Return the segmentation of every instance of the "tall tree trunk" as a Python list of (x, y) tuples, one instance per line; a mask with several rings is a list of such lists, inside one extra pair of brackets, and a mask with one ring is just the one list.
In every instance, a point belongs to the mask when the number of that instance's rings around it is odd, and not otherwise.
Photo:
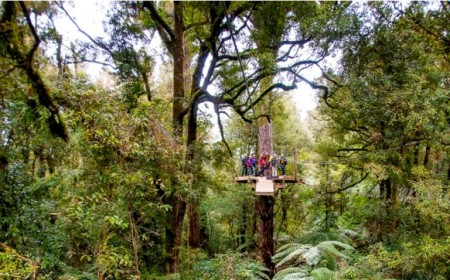
[(179, 269), (179, 254), (180, 248), (182, 244), (183, 222), (186, 210), (186, 204), (184, 200), (180, 197), (178, 195), (174, 194), (171, 200), (174, 202), (170, 203), (173, 207), (169, 215), (169, 225), (166, 229), (166, 250), (169, 255), (166, 261), (166, 269), (168, 273), (177, 273)]
[(273, 238), (274, 232), (274, 225), (273, 221), (274, 215), (274, 207), (275, 201), (274, 197), (270, 196), (259, 196), (257, 204), (257, 210), (259, 215), (258, 232), (259, 236), (258, 249), (258, 258), (262, 264), (269, 269), (269, 275), (272, 279), (275, 273), (275, 265), (272, 261), (272, 257), (274, 254), (274, 242)]
[[(198, 110), (201, 85), (201, 81), (203, 76), (203, 69), (209, 54), (209, 49), (203, 44), (200, 51), (200, 54), (197, 59), (197, 65), (192, 75), (192, 79), (188, 79), (188, 82), (191, 82), (191, 107), (189, 113), (188, 123), (187, 140), (186, 146), (187, 148), (187, 161), (191, 163), (189, 167), (190, 173), (192, 176), (192, 187), (196, 188), (199, 181), (199, 174), (202, 168), (202, 164), (200, 161), (196, 160), (198, 151), (196, 145), (197, 139), (198, 119), (197, 121), (198, 114)], [(188, 243), (191, 248), (199, 248), (205, 240), (202, 240), (200, 217), (200, 207), (199, 209), (200, 202), (198, 200), (190, 202), (192, 204), (189, 208), (189, 227)], [(186, 55), (185, 68), (189, 67), (191, 60), (190, 56)], [(202, 235), (205, 237), (208, 235)]]
[(199, 202), (197, 201), (193, 201), (189, 204), (188, 209), (189, 224), (188, 229), (188, 243), (191, 248), (200, 248), (201, 246), (201, 238), (200, 227), (201, 229), (200, 221)]
[[(184, 38), (183, 33), (184, 29), (183, 14), (183, 2), (174, 1), (174, 35), (171, 47), (171, 51), (173, 58), (173, 85), (172, 120), (173, 134), (175, 139), (180, 140), (183, 134), (184, 105), (183, 104), (185, 95), (184, 88)], [(172, 211), (169, 215), (169, 226), (166, 230), (166, 248), (169, 255), (167, 262), (167, 273), (177, 273), (179, 264), (179, 251), (182, 244), (183, 224), (186, 208), (186, 203), (183, 197), (180, 196), (176, 190), (171, 195), (170, 203)], [(175, 185), (178, 183), (174, 180)]]
[(247, 249), (243, 246), (246, 242), (246, 238), (247, 222), (247, 213), (249, 209), (248, 208), (247, 203), (243, 203), (242, 207), (241, 218), (239, 229), (239, 245), (242, 246), (241, 252), (245, 252), (246, 250)]
[[(260, 196), (257, 200), (257, 212), (259, 216), (258, 229), (258, 256), (263, 265), (269, 269), (269, 275), (272, 279), (275, 273), (275, 266), (272, 261), (272, 257), (274, 254), (274, 243), (273, 239), (274, 231), (274, 225), (273, 221), (274, 215), (274, 207), (275, 199), (271, 196)], [(264, 152), (273, 153), (272, 131), (272, 127), (271, 123), (268, 123), (259, 127), (259, 152), (260, 154)]]
[[(189, 113), (188, 126), (187, 145), (186, 143), (188, 149), (187, 154), (187, 161), (190, 162), (188, 169), (190, 174), (192, 174), (192, 187), (195, 188), (197, 187), (199, 178), (198, 178), (201, 167), (201, 163), (196, 161), (196, 147), (195, 147), (197, 135), (197, 129), (198, 125), (197, 120), (198, 105), (195, 100), (193, 106)], [(201, 247), (200, 216), (199, 206), (200, 204), (198, 200), (194, 200), (190, 202), (188, 210), (189, 223), (188, 230), (188, 243), (190, 247), (195, 248)]]
[(174, 91), (173, 94), (172, 123), (175, 135), (178, 140), (182, 135), (182, 128), (184, 113), (183, 114), (184, 108), (183, 104), (185, 96), (184, 87), (184, 68), (185, 66), (184, 61), (185, 55), (183, 30), (184, 32), (183, 11), (183, 2), (178, 1), (174, 1), (174, 40), (172, 46), (173, 64), (173, 87)]
[(427, 169), (431, 171), (432, 170), (431, 165), (431, 148), (428, 144), (426, 147), (424, 159), (424, 165)]
[[(385, 239), (388, 235), (396, 231), (397, 221), (395, 217), (395, 210), (397, 203), (397, 187), (395, 183), (389, 178), (380, 181), (380, 194), (384, 201), (385, 205), (386, 217), (385, 221), (381, 222), (381, 227), (379, 228), (380, 232), (379, 233), (379, 237), (381, 237), (381, 240)], [(389, 240), (386, 241), (390, 242)]]
[(287, 223), (288, 215), (289, 203), (288, 205), (289, 199), (288, 199), (291, 194), (290, 194), (287, 188), (284, 188), (281, 192), (281, 212), (282, 212), (279, 231), (283, 232), (287, 232), (288, 227), (287, 229), (288, 224)]

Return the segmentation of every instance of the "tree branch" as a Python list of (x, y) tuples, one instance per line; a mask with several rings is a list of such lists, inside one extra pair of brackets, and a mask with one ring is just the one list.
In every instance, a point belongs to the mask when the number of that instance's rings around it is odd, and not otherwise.
[(35, 43), (34, 43), (32, 48), (27, 55), (27, 61), (31, 62), (33, 58), (34, 54), (38, 47), (41, 41), (30, 18), (29, 13), (23, 1), (19, 1), (19, 3), (26, 19), (31, 32), (35, 40)]
[[(68, 136), (67, 129), (59, 112), (59, 108), (55, 103), (51, 95), (50, 90), (45, 83), (40, 74), (33, 66), (33, 61), (35, 49), (39, 46), (40, 39), (37, 37), (36, 41), (31, 51), (26, 55), (22, 53), (17, 45), (18, 43), (11, 30), (3, 27), (16, 24), (13, 18), (16, 14), (14, 2), (6, 2), (1, 20), (0, 29), (1, 38), (6, 42), (6, 49), (10, 57), (17, 62), (17, 67), (23, 70), (31, 83), (31, 88), (36, 94), (41, 105), (47, 108), (50, 114), (46, 119), (48, 123), (50, 131), (53, 135), (68, 141), (69, 137)], [(27, 19), (31, 25), (31, 21), (29, 18), (28, 11), (25, 9)], [(30, 27), (34, 36), (37, 35), (35, 29)], [(21, 3), (22, 10), (25, 4)]]
[(228, 143), (225, 138), (224, 133), (224, 131), (220, 116), (221, 112), (220, 113), (218, 104), (214, 104), (215, 111), (217, 116), (217, 120), (221, 137), (221, 141), (223, 142), (226, 147), (228, 151), (230, 156), (232, 156), (232, 152), (230, 147)]
[(122, 62), (124, 62), (120, 60), (115, 58), (115, 55), (104, 43), (97, 40), (96, 40), (86, 32), (83, 30), (81, 28), (64, 7), (62, 3), (58, 2), (57, 3), (58, 7), (63, 11), (69, 19), (75, 26), (78, 30), (78, 31), (87, 37), (92, 43), (109, 53), (111, 57), (118, 61)]
[(189, 24), (185, 26), (184, 30), (187, 31), (192, 28), (197, 27), (203, 26), (209, 23), (210, 21), (210, 20), (208, 17), (207, 19), (201, 22), (197, 22)]
[(243, 114), (244, 113), (248, 112), (251, 108), (255, 106), (269, 93), (273, 90), (278, 88), (283, 90), (286, 91), (292, 90), (296, 88), (296, 85), (294, 84), (290, 85), (286, 85), (282, 83), (276, 83), (274, 84), (273, 84), (267, 88), (259, 95), (257, 99), (252, 102), (247, 108), (243, 110)]
[(280, 47), (286, 45), (292, 45), (305, 46), (303, 45), (311, 41), (311, 39), (310, 37), (302, 40), (292, 40), (282, 41), (277, 45)]
[(366, 173), (361, 179), (347, 186), (337, 189), (338, 190), (329, 191), (325, 192), (328, 194), (332, 194), (339, 193), (346, 190), (351, 188), (357, 185), (363, 181), (368, 177), (369, 173)]
[[(113, 65), (106, 62), (99, 61), (90, 59), (82, 58), (84, 59), (80, 59), (80, 61), (85, 62), (93, 63), (109, 67), (116, 70), (118, 67)], [(78, 62), (76, 61), (67, 61), (64, 63), (69, 64), (75, 64)]]
[(287, 70), (296, 77), (305, 82), (312, 88), (315, 89), (320, 89), (324, 91), (323, 99), (328, 106), (334, 109), (336, 109), (336, 107), (332, 105), (328, 102), (329, 94), (329, 88), (323, 85), (319, 85), (315, 83), (310, 81), (297, 73), (291, 69), (290, 70)]
[(171, 49), (171, 45), (175, 40), (175, 34), (174, 32), (167, 23), (162, 18), (156, 9), (153, 2), (149, 1), (143, 1), (143, 7), (147, 9), (150, 13), (151, 18), (155, 21), (157, 28), (162, 39), (165, 43), (168, 48)]

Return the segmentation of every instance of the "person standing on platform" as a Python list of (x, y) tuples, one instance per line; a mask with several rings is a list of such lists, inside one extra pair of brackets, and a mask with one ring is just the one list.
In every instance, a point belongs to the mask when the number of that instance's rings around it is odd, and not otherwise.
[(250, 165), (251, 163), (250, 170), (250, 174), (248, 175), (254, 176), (255, 174), (256, 167), (257, 163), (257, 161), (254, 154), (253, 153), (250, 157)]
[(247, 162), (248, 158), (247, 155), (243, 155), (242, 160), (241, 158), (242, 167), (241, 176), (247, 176), (248, 173), (247, 168)]
[(286, 170), (286, 166), (288, 162), (287, 161), (286, 157), (282, 154), (280, 158), (280, 159), (279, 163), (282, 175), (283, 176), (285, 176)]
[(279, 158), (278, 158), (277, 154), (274, 153), (273, 157), (272, 155), (271, 164), (272, 172), (272, 176), (278, 176), (277, 173), (278, 166), (279, 162)]
[(246, 165), (247, 175), (250, 175), (248, 176), (252, 175), (252, 169), (251, 160), (251, 156), (247, 157)]
[(264, 154), (266, 166), (265, 164), (265, 171), (263, 175), (266, 176), (270, 176), (271, 174), (271, 161), (272, 157), (269, 153), (265, 152)]
[(261, 154), (259, 159), (258, 162), (259, 171), (258, 172), (258, 176), (264, 176), (264, 172), (266, 167), (266, 158), (264, 154)]

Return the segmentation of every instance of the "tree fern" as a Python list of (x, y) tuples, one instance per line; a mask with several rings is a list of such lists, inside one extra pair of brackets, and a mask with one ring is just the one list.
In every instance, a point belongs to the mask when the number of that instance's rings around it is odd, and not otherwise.
[(304, 269), (297, 267), (291, 267), (284, 269), (275, 274), (275, 275), (272, 280), (288, 280), (301, 279), (303, 280), (310, 279), (308, 271)]
[(277, 252), (272, 258), (276, 265), (278, 267), (289, 261), (293, 260), (295, 257), (300, 256), (303, 258), (303, 256), (311, 247), (312, 246), (295, 243), (291, 243), (283, 246), (278, 249)]
[(311, 279), (318, 280), (332, 280), (334, 279), (334, 275), (335, 273), (327, 268), (323, 267), (319, 268), (318, 268), (312, 271), (311, 272)]
[[(351, 257), (345, 253), (352, 251), (355, 249), (351, 246), (347, 244), (337, 241), (324, 241), (317, 245), (318, 249), (322, 252), (330, 254), (341, 258), (348, 259)], [(347, 251), (340, 251), (335, 247), (339, 247), (345, 250)]]
[(350, 237), (356, 236), (357, 234), (356, 232), (348, 229), (334, 229), (326, 230), (318, 227), (314, 227), (309, 231), (305, 233), (300, 237), (299, 241), (304, 244), (309, 244), (316, 245), (320, 243), (320, 242), (333, 240), (336, 241), (340, 241), (344, 243), (350, 243)]
[[(305, 245), (298, 243), (293, 243), (287, 244), (279, 248), (273, 257), (273, 261), (276, 263), (276, 267), (278, 267), (289, 262), (299, 264), (303, 264), (303, 267), (289, 267), (280, 271), (275, 275), (274, 279), (333, 279), (333, 273), (331, 269), (337, 269), (337, 264), (335, 258), (350, 259), (350, 253), (355, 249), (351, 246), (339, 241), (323, 241), (315, 246)], [(309, 276), (306, 268), (315, 268)], [(327, 267), (318, 267), (324, 265)]]
[(318, 264), (322, 258), (322, 253), (318, 247), (315, 246), (311, 248), (306, 252), (305, 252), (303, 256), (305, 260), (307, 265), (314, 266)]
[(318, 266), (321, 267), (325, 267), (332, 271), (336, 271), (338, 268), (338, 267), (337, 263), (335, 259), (332, 255), (328, 254), (324, 254), (323, 257)]

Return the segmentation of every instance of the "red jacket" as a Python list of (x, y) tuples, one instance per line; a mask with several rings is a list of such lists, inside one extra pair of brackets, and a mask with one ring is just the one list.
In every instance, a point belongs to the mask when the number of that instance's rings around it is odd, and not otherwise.
[(258, 165), (261, 167), (265, 167), (266, 165), (266, 156), (263, 156), (259, 158)]

